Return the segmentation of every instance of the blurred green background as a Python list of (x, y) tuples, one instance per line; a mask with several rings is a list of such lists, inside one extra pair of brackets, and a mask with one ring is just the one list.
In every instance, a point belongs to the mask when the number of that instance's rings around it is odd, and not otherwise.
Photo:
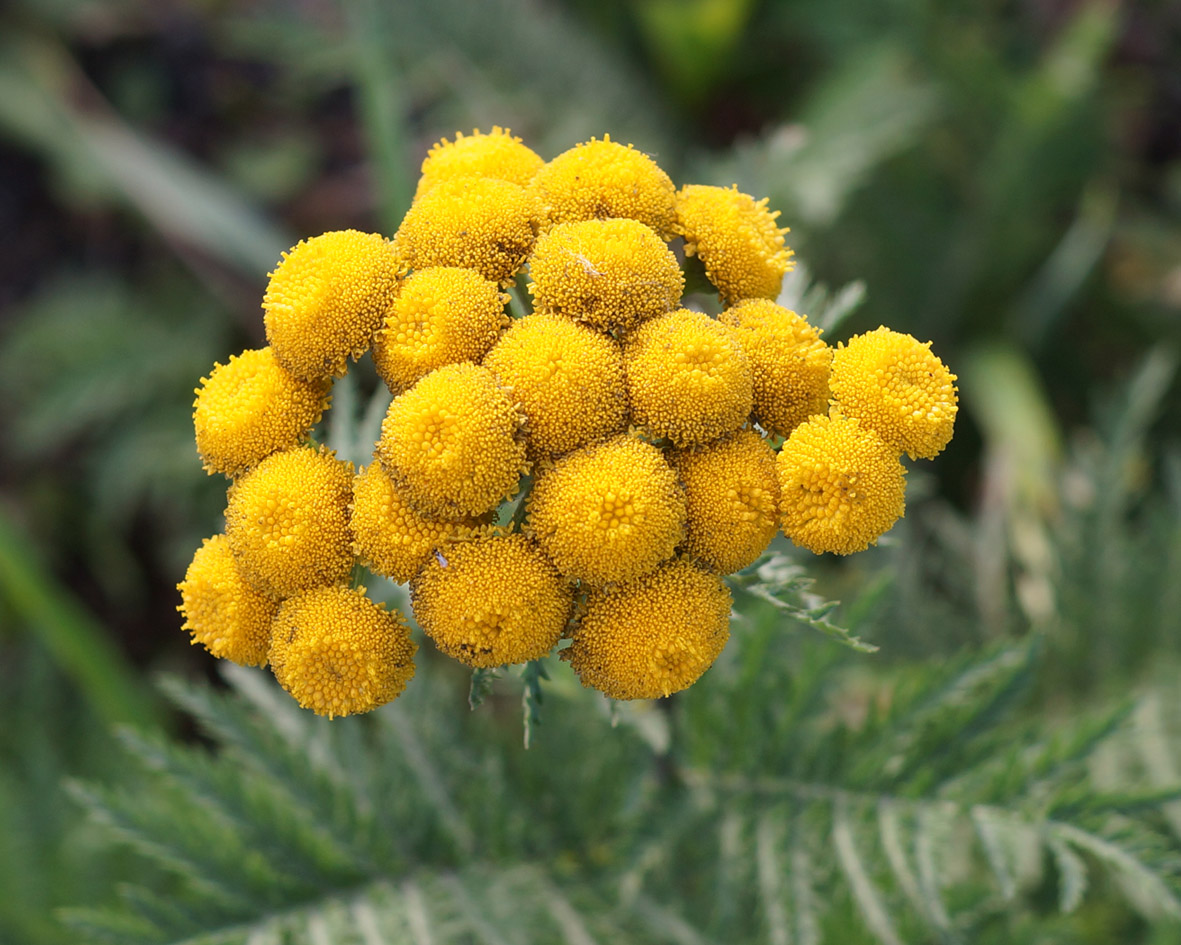
[[(545, 158), (604, 131), (653, 155), (678, 183), (736, 184), (780, 210), (801, 265), (784, 292), (802, 311), (851, 310), (829, 341), (884, 324), (928, 341), (959, 376), (963, 408), (946, 454), (911, 471), (907, 517), (877, 549), (851, 560), (810, 562), (825, 594), (851, 601), (875, 587), (875, 597), (849, 618), (880, 653), (842, 655), (847, 702), (871, 700), (911, 666), (1037, 635), (1048, 650), (1021, 714), (1049, 727), (1107, 699), (1181, 688), (1181, 384), (1181, 4), (1054, 0), (528, 0), (143, 2), (139, 0), (12, 0), (0, 9), (0, 742), (0, 943), (73, 942), (53, 910), (102, 902), (143, 868), (125, 849), (108, 844), (60, 786), (67, 779), (125, 782), (128, 762), (112, 748), (111, 722), (160, 726), (191, 741), (190, 723), (166, 711), (150, 680), (164, 670), (218, 682), (211, 660), (180, 632), (175, 587), (196, 545), (219, 526), (225, 483), (202, 473), (191, 439), (192, 388), (217, 360), (262, 340), (260, 297), (279, 252), (302, 237), (347, 226), (393, 234), (429, 145), (459, 129), (508, 125)], [(1175, 926), (1147, 922), (1099, 890), (1099, 906), (1030, 941), (1181, 941)]]

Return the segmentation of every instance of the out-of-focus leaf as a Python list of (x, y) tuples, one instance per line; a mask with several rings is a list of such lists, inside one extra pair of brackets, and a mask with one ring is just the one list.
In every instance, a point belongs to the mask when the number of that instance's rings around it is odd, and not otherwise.
[(634, 7), (634, 16), (657, 62), (676, 94), (690, 103), (701, 100), (726, 70), (754, 7), (752, 0), (640, 0)]

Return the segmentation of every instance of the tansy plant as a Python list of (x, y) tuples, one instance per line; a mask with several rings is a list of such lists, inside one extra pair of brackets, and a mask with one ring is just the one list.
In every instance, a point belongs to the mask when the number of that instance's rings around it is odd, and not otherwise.
[[(399, 696), (415, 672), (407, 621), (350, 585), (357, 564), (409, 587), (415, 618), (440, 651), (478, 670), (539, 660), (557, 647), (584, 684), (618, 700), (664, 697), (694, 684), (727, 644), (732, 599), (724, 578), (757, 562), (778, 530), (811, 553), (852, 554), (875, 543), (904, 512), (905, 469), (899, 457), (934, 458), (951, 438), (956, 411), (955, 378), (926, 344), (883, 327), (831, 349), (805, 316), (775, 304), (792, 257), (775, 211), (734, 188), (674, 184), (649, 156), (607, 137), (580, 144), (546, 163), (518, 139), (496, 128), (436, 144), (424, 162), (415, 199), (393, 239), (351, 230), (325, 233), (294, 246), (273, 272), (263, 302), (268, 347), (232, 357), (200, 382), (194, 413), (197, 447), (208, 472), (230, 476), (225, 533), (204, 542), (179, 586), (186, 629), (215, 656), (248, 665), (269, 664), (280, 684), (304, 707), (330, 717), (366, 712)], [(393, 396), (369, 465), (359, 471), (308, 439), (329, 404), (330, 386), (366, 350)], [(677, 251), (697, 259), (725, 307), (717, 317), (682, 305), (686, 280)], [(534, 310), (509, 318), (509, 287), (527, 270)]]

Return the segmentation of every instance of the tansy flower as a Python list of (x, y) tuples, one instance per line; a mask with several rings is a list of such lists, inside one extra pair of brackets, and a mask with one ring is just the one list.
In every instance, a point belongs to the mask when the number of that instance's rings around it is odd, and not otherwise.
[(752, 374), (749, 361), (731, 329), (702, 313), (681, 309), (648, 321), (626, 336), (623, 350), (628, 393), (634, 422), (658, 438), (667, 438), (679, 446), (703, 443), (740, 427), (747, 419), (752, 407)]
[(905, 471), (895, 449), (883, 442), (877, 434), (853, 418), (837, 415), (817, 416), (796, 427), (776, 458), (781, 494), (780, 509), (782, 529), (794, 543), (815, 553), (832, 552), (844, 555), (864, 550), (904, 514)]
[(766, 299), (749, 299), (723, 311), (718, 318), (722, 323), (732, 327), (751, 363), (753, 378), (753, 418), (768, 432), (785, 437), (800, 423), (812, 416), (828, 412), (829, 389), (828, 382), (832, 351), (820, 338), (820, 331), (809, 324), (805, 318)]
[(865, 427), (872, 428), (892, 447), (915, 458), (931, 459), (939, 453), (951, 439), (957, 410), (956, 377), (930, 349), (930, 342), (922, 344), (910, 335), (893, 331), (883, 327), (853, 338), (834, 353), (830, 384), (834, 403), (842, 414), (858, 418)]
[(440, 182), (416, 200), (407, 212), (395, 237), (394, 247), (399, 259), (415, 270), (438, 266), (449, 266), (474, 269), (487, 279), (508, 286), (525, 262), (536, 238), (541, 210), (535, 199), (517, 184), (492, 178), (462, 177)]
[(369, 600), (362, 589), (330, 586), (310, 589), (284, 601), (273, 624), (269, 661), (279, 683), (301, 706), (329, 718), (367, 712), (395, 699), (415, 673), (413, 659), (416, 649), (403, 616)]
[(244, 577), (259, 590), (279, 600), (315, 586), (345, 581), (354, 563), (348, 524), (348, 512), (353, 474), (351, 465), (335, 459), (334, 454), (307, 448), (299, 448), (271, 455), (230, 487), (226, 512), (226, 530), (235, 559)]
[(526, 453), (522, 433), (523, 415), (487, 368), (461, 363), (437, 369), (391, 403), (374, 453), (396, 486), (421, 515), (453, 520), (486, 512), (517, 490), (520, 475), (526, 470)]
[(672, 238), (675, 221), (675, 188), (670, 178), (651, 158), (630, 146), (622, 146), (605, 135), (602, 142), (594, 139), (568, 150), (555, 158), (537, 172), (530, 186), (544, 204), (551, 224), (597, 219), (622, 218), (637, 220), (668, 240)]
[(779, 490), (775, 454), (762, 438), (750, 430), (740, 430), (724, 438), (692, 449), (669, 451), (668, 459), (684, 485), (688, 513), (686, 553), (707, 567), (723, 574), (733, 573), (752, 563), (763, 553), (778, 529)]
[(530, 286), (536, 308), (581, 320), (602, 331), (633, 327), (648, 318), (668, 312), (679, 304), (685, 279), (673, 253), (651, 229), (633, 220), (613, 219), (559, 224), (539, 239), (529, 263)]
[(431, 148), (421, 167), (421, 175), (415, 195), (416, 199), (442, 181), (470, 176), (500, 179), (525, 187), (544, 164), (543, 160), (509, 131), (494, 125), (491, 132), (486, 134), (475, 130), (470, 137), (458, 131), (453, 142), (443, 138)]
[(731, 597), (721, 577), (703, 572), (682, 559), (667, 564), (633, 582), (592, 589), (570, 646), (561, 653), (586, 685), (616, 699), (664, 698), (693, 684), (715, 661), (727, 642)]
[(226, 535), (219, 535), (203, 541), (186, 572), (184, 581), (176, 586), (182, 596), (182, 603), (178, 608), (185, 619), (183, 629), (189, 630), (194, 644), (200, 643), (214, 656), (249, 667), (266, 663), (272, 622), (279, 605), (252, 587), (238, 572)]
[(784, 234), (788, 231), (777, 226), (778, 211), (772, 212), (767, 209), (767, 198), (757, 201), (733, 187), (725, 188), (702, 185), (687, 185), (677, 193), (677, 233), (684, 237), (686, 256), (700, 256), (708, 278), (726, 302), (731, 303), (748, 298), (776, 298), (781, 288), (783, 275), (791, 268), (791, 251), (785, 247)]
[(271, 276), (263, 302), (266, 336), (280, 363), (295, 376), (312, 380), (344, 373), (348, 356), (359, 357), (367, 348), (399, 286), (399, 267), (389, 243), (382, 236), (351, 230), (326, 233), (300, 242), (286, 254)]
[(592, 583), (632, 580), (652, 570), (669, 557), (685, 536), (685, 500), (675, 474), (658, 449), (631, 436), (621, 436), (567, 454), (539, 476), (528, 497), (528, 524), (541, 546), (564, 575)]
[(442, 652), (472, 667), (490, 667), (524, 662), (542, 657), (560, 640), (573, 606), (573, 589), (533, 543), (520, 534), (505, 536), (490, 536), (451, 546), (430, 562), (410, 584), (415, 618)]
[(517, 320), (486, 356), (483, 363), (512, 391), (527, 417), (529, 449), (534, 456), (557, 455), (626, 429), (627, 405), (622, 355), (618, 343), (611, 338), (557, 315), (538, 313)]
[(479, 362), (510, 322), (503, 309), (509, 297), (500, 292), (497, 284), (487, 280), (474, 270), (450, 267), (433, 267), (416, 271), (407, 279), (385, 318), (383, 327), (374, 338), (373, 357), (375, 369), (394, 393), (401, 392), (431, 371), (443, 365), (467, 361)]
[(380, 465), (375, 462), (366, 467), (354, 480), (350, 525), (355, 540), (354, 551), (371, 570), (401, 583), (409, 581), (432, 556), (433, 551), (468, 533), (482, 524), (475, 519), (467, 519), (454, 522), (429, 520), (417, 513), (398, 492)]
[(207, 379), (202, 377), (193, 408), (197, 448), (207, 472), (236, 476), (271, 453), (296, 446), (320, 418), (327, 404), (326, 383), (299, 381), (279, 365), (270, 346), (232, 356), (226, 365), (216, 364)]

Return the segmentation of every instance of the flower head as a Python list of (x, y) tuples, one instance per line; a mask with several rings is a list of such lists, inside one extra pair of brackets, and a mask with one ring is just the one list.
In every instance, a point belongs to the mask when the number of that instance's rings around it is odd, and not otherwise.
[(220, 534), (204, 541), (187, 569), (183, 583), (176, 585), (182, 596), (182, 603), (178, 608), (186, 620), (182, 628), (190, 631), (193, 644), (201, 644), (215, 657), (227, 659), (240, 665), (254, 666), (266, 663), (272, 622), (279, 605), (275, 601), (254, 589), (240, 574), (225, 535)]
[(633, 582), (592, 589), (570, 646), (562, 652), (585, 686), (594, 688), (615, 699), (659, 698), (668, 696), (693, 684), (716, 661), (728, 638), (731, 597), (721, 577), (707, 573), (682, 560), (676, 560)]
[(500, 292), (497, 284), (487, 280), (474, 270), (450, 267), (433, 267), (416, 271), (407, 279), (385, 318), (383, 327), (374, 338), (373, 357), (376, 370), (393, 392), (401, 392), (434, 369), (451, 363), (479, 362), (510, 322), (503, 309), (509, 297)]
[(796, 427), (776, 458), (781, 493), (780, 508), (782, 530), (794, 543), (815, 553), (832, 552), (844, 555), (864, 550), (886, 531), (904, 514), (905, 472), (895, 449), (885, 444), (875, 432), (852, 418), (839, 415), (817, 416)]
[(656, 437), (667, 438), (679, 446), (701, 444), (738, 428), (748, 419), (752, 404), (752, 373), (748, 358), (730, 329), (703, 313), (681, 309), (648, 321), (626, 336), (624, 347), (625, 368), (633, 421)]
[(605, 135), (602, 141), (594, 139), (566, 151), (541, 168), (533, 178), (532, 189), (544, 204), (551, 224), (597, 219), (625, 218), (639, 221), (665, 238), (672, 238), (675, 221), (675, 188), (670, 178), (650, 157), (630, 145), (622, 146)]
[(767, 209), (767, 198), (757, 201), (733, 187), (729, 188), (701, 185), (687, 185), (677, 193), (677, 233), (684, 237), (686, 256), (699, 256), (705, 267), (707, 277), (729, 304), (747, 298), (775, 298), (780, 291), (783, 276), (791, 267), (791, 251), (785, 247), (784, 234), (788, 231), (777, 226), (778, 211), (772, 212)]
[(763, 439), (751, 430), (740, 430), (724, 438), (692, 449), (669, 451), (669, 461), (680, 477), (685, 490), (688, 515), (686, 553), (707, 567), (722, 574), (733, 573), (753, 563), (765, 550), (778, 529), (779, 488), (775, 454)]
[(718, 320), (732, 327), (751, 363), (753, 375), (753, 417), (768, 432), (785, 437), (800, 423), (812, 416), (827, 413), (829, 394), (828, 382), (832, 351), (820, 338), (820, 332), (803, 317), (766, 299), (748, 299), (722, 312)]
[(437, 369), (391, 402), (375, 453), (390, 478), (416, 511), (425, 516), (454, 520), (487, 512), (517, 489), (520, 475), (526, 468), (526, 453), (522, 433), (523, 415), (487, 368), (466, 364), (454, 364)]
[(416, 619), (442, 652), (472, 667), (493, 667), (541, 658), (560, 640), (573, 606), (573, 589), (533, 543), (520, 534), (487, 536), (453, 546), (431, 560), (411, 583), (412, 600)]
[(841, 413), (859, 419), (865, 427), (872, 428), (892, 447), (915, 458), (932, 459), (945, 447), (952, 437), (957, 408), (956, 377), (930, 349), (930, 342), (923, 344), (910, 335), (893, 331), (883, 327), (852, 338), (834, 353), (830, 384), (834, 402)]
[(670, 311), (679, 304), (685, 281), (674, 254), (651, 229), (631, 219), (610, 219), (560, 224), (539, 238), (528, 266), (532, 280), (529, 286), (537, 309), (557, 313), (579, 320), (601, 331), (632, 327), (647, 319)]
[(538, 312), (517, 320), (486, 356), (483, 363), (512, 391), (526, 415), (530, 451), (537, 456), (552, 456), (564, 453), (590, 442), (625, 430), (627, 419), (627, 403), (622, 354), (615, 339), (557, 315)]
[(270, 455), (230, 488), (226, 513), (226, 531), (236, 562), (244, 577), (259, 590), (275, 598), (285, 598), (312, 587), (340, 582), (348, 577), (354, 562), (347, 518), (353, 474), (351, 465), (337, 460), (332, 453), (308, 448), (298, 448)]
[(382, 236), (351, 230), (330, 232), (302, 241), (286, 253), (271, 277), (263, 302), (266, 336), (280, 363), (297, 378), (316, 379), (344, 373), (348, 356), (359, 357), (367, 348), (399, 286), (400, 268), (388, 242)]
[(658, 449), (631, 436), (621, 436), (568, 453), (540, 475), (528, 497), (528, 524), (542, 548), (564, 575), (591, 583), (631, 580), (649, 572), (671, 555), (685, 535), (685, 499), (675, 474)]
[(442, 181), (471, 176), (505, 180), (523, 187), (528, 186), (533, 177), (544, 164), (543, 160), (509, 131), (494, 125), (490, 133), (482, 133), (476, 130), (469, 137), (458, 131), (453, 142), (444, 137), (431, 148), (421, 167), (421, 175), (415, 195), (416, 199)]
[(413, 659), (416, 649), (403, 616), (371, 601), (362, 590), (330, 585), (306, 590), (283, 603), (274, 622), (269, 660), (278, 682), (302, 706), (329, 718), (367, 712), (395, 699), (415, 673)]

